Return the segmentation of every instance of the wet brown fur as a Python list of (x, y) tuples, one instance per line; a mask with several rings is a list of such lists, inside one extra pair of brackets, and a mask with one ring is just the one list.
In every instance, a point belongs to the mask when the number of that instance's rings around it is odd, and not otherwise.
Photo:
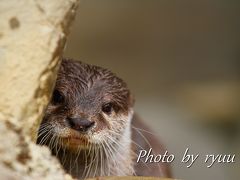
[[(59, 91), (65, 100), (60, 104), (55, 104), (51, 101), (48, 106), (39, 131), (38, 144), (44, 144), (50, 147), (52, 151), (59, 159), (66, 171), (75, 177), (80, 178), (103, 175), (132, 175), (131, 167), (135, 170), (135, 175), (150, 176), (161, 176), (170, 177), (169, 165), (165, 164), (158, 165), (154, 164), (135, 163), (136, 156), (141, 148), (149, 149), (149, 143), (145, 142), (146, 140), (150, 142), (150, 146), (155, 150), (155, 153), (162, 153), (164, 149), (157, 139), (145, 131), (140, 133), (136, 128), (144, 129), (148, 131), (150, 130), (134, 115), (132, 120), (126, 117), (131, 117), (134, 101), (130, 92), (125, 82), (110, 71), (100, 67), (91, 65), (68, 59), (63, 59), (60, 68), (56, 82), (55, 89)], [(107, 161), (108, 154), (103, 152), (99, 161), (106, 161), (106, 163), (102, 162), (96, 162), (95, 173), (82, 176), (86, 169), (87, 162), (94, 161), (96, 157), (100, 156), (100, 151), (95, 150), (100, 146), (101, 141), (105, 141), (113, 148), (119, 148), (112, 157), (116, 157), (123, 155), (127, 157), (120, 157), (119, 162)], [(71, 129), (66, 119), (71, 116), (85, 118), (96, 122), (96, 126), (85, 135)], [(104, 115), (101, 110), (102, 105), (109, 102), (113, 104), (113, 108), (114, 112), (110, 115)], [(113, 142), (125, 143), (123, 149)], [(122, 165), (123, 173), (116, 170)], [(98, 166), (105, 169), (106, 173), (102, 173)], [(95, 154), (92, 156), (86, 155), (86, 153)], [(117, 163), (119, 167), (114, 167)], [(129, 125), (133, 128), (128, 129)], [(107, 148), (106, 144), (102, 147)], [(144, 135), (146, 139), (140, 136)], [(126, 137), (122, 134), (126, 133)], [(92, 148), (96, 148), (92, 152)], [(106, 139), (107, 136), (111, 139)], [(109, 172), (106, 168), (110, 169)]]

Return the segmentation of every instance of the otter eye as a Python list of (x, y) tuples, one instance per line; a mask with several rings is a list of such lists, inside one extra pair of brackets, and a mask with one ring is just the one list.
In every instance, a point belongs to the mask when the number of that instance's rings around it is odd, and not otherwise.
[(108, 103), (102, 106), (102, 111), (107, 114), (110, 114), (112, 112), (113, 108), (113, 104), (112, 103)]
[(64, 97), (62, 95), (58, 90), (54, 90), (52, 98), (53, 103), (55, 104), (59, 104), (63, 102), (64, 101)]

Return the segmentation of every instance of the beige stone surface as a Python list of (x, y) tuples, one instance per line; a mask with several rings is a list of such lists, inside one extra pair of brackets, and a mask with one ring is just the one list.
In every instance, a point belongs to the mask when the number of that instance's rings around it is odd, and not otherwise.
[(34, 142), (36, 139), (37, 129), (42, 117), (43, 111), (49, 99), (56, 75), (60, 56), (61, 58), (67, 34), (78, 4), (78, 0), (31, 0), (33, 1), (25, 0), (1, 0), (0, 5), (0, 100), (0, 179), (71, 179), (65, 174), (57, 160), (51, 156), (47, 148), (36, 146)]
[(9, 122), (5, 121), (0, 121), (0, 132), (5, 135), (0, 137), (0, 143), (1, 141), (0, 150), (0, 179), (31, 179), (35, 178), (38, 179), (66, 179), (65, 177), (67, 176), (61, 168), (60, 164), (58, 163), (57, 159), (51, 157), (49, 150), (45, 147), (38, 147), (27, 138), (24, 137), (24, 134), (21, 129), (18, 128), (14, 125)]
[(164, 178), (148, 177), (140, 177), (129, 176), (125, 177), (107, 177), (91, 178), (87, 180), (173, 180), (175, 179), (168, 178)]
[[(66, 33), (68, 32), (68, 27), (73, 15), (77, 0), (35, 0), (31, 1), (25, 0), (17, 1), (19, 0), (2, 0), (0, 3), (0, 59), (0, 105), (1, 119), (6, 119), (10, 120), (14, 123), (19, 124), (24, 123), (25, 127), (24, 130), (29, 131), (37, 121), (38, 124), (41, 117), (42, 111), (48, 101), (51, 88), (55, 77), (55, 72), (58, 62), (58, 60), (64, 46)], [(24, 121), (19, 121), (19, 119), (24, 119)]]

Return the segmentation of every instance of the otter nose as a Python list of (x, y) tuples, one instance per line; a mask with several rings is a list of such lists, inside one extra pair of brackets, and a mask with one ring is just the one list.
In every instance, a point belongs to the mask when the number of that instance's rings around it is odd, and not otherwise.
[(86, 119), (78, 118), (70, 118), (72, 117), (68, 118), (69, 123), (72, 129), (82, 132), (86, 132), (91, 129), (94, 125), (95, 123), (94, 121), (90, 121)]

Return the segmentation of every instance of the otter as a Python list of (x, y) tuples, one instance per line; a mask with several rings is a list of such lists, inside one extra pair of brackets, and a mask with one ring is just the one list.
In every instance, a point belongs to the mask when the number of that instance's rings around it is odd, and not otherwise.
[(128, 176), (130, 175), (143, 176), (171, 177), (169, 164), (165, 163), (154, 163), (136, 162), (137, 155), (141, 149), (147, 149), (152, 148), (153, 152), (159, 154), (164, 153), (164, 148), (148, 127), (140, 119), (133, 111), (134, 100), (132, 95), (125, 82), (110, 71), (97, 66), (86, 64), (82, 62), (70, 59), (62, 59), (51, 100), (47, 107), (38, 132), (37, 144), (41, 145), (45, 145), (49, 147), (53, 155), (57, 157), (65, 170), (75, 178), (84, 179), (89, 177), (106, 176)]

